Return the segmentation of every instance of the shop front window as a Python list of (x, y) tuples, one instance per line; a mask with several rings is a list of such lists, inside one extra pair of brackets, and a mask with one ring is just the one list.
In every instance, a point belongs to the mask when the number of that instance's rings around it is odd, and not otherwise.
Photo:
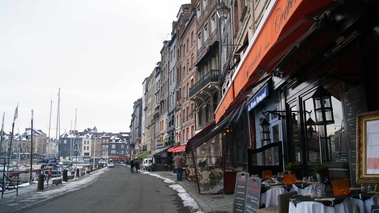
[(313, 106), (312, 99), (307, 99), (304, 103), (306, 112), (304, 116), (306, 127), (305, 129), (306, 135), (307, 159), (311, 164), (317, 162), (347, 162), (346, 153), (346, 146), (343, 131), (344, 131), (343, 124), (343, 115), (341, 102), (332, 96), (333, 114), (335, 122), (331, 124), (319, 125), (311, 124), (312, 121), (315, 121), (315, 115)]
[(223, 188), (223, 171), (222, 146), (222, 142), (218, 134), (216, 136), (205, 142), (201, 145), (195, 149), (195, 159), (198, 173), (200, 192), (203, 193), (210, 193), (210, 194), (222, 192)]
[(313, 106), (313, 101), (311, 97), (304, 102), (305, 104), (305, 109), (304, 118), (309, 123), (305, 122), (306, 126), (306, 142), (307, 154), (306, 152), (307, 160), (308, 162), (313, 163), (320, 162), (320, 145), (319, 147), (320, 140), (319, 135), (319, 131), (317, 131), (317, 126), (316, 126), (314, 121), (315, 117), (315, 113), (311, 113), (314, 111)]
[(291, 131), (291, 139), (293, 150), (294, 155), (294, 159), (289, 159), (289, 163), (291, 161), (296, 161), (294, 162), (301, 163), (302, 161), (302, 147), (300, 141), (300, 137), (299, 133), (300, 133), (298, 121), (299, 117), (297, 113), (297, 108), (298, 107), (295, 106), (291, 107), (291, 127), (290, 125)]

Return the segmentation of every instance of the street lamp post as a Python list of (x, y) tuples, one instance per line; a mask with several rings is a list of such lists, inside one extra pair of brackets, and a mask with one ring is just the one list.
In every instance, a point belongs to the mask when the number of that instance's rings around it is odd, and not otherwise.
[(221, 0), (221, 1), (217, 9), (217, 12), (219, 19), (224, 20), (227, 18), (229, 11), (228, 5), (227, 7), (223, 0)]
[[(223, 58), (223, 40), (224, 36), (223, 31), (223, 21), (225, 25), (225, 21), (228, 17), (229, 11), (229, 7), (225, 4), (223, 0), (221, 0), (221, 1), (217, 8), (217, 14), (219, 18), (219, 59), (219, 68), (220, 76), (224, 76), (223, 73), (223, 66), (226, 62), (226, 58), (224, 61)], [(223, 82), (223, 79), (222, 80)]]

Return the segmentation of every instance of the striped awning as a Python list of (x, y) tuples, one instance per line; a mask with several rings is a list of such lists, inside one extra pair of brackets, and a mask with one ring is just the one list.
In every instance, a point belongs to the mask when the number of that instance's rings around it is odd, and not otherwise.
[(168, 149), (168, 152), (176, 153), (181, 152), (185, 152), (186, 146), (187, 145), (180, 145), (178, 146), (174, 146)]

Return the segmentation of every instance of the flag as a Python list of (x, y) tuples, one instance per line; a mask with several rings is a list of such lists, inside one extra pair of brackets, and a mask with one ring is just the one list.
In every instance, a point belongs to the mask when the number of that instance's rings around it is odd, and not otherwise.
[(15, 110), (13, 123), (14, 121), (15, 123), (16, 118), (17, 120), (18, 114), (18, 104)]

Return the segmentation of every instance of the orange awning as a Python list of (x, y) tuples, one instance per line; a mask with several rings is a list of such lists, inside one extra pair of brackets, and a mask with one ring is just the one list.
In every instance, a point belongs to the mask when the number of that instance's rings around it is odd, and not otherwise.
[(267, 72), (286, 54), (299, 39), (303, 37), (313, 24), (313, 22), (309, 19), (334, 2), (333, 0), (300, 0), (294, 1), (282, 0), (278, 0), (276, 4), (272, 9), (264, 25), (254, 41), (249, 45), (247, 54), (243, 61), (237, 69), (236, 77), (218, 106), (215, 113), (215, 122), (218, 123), (228, 109), (242, 91), (251, 83), (259, 79), (261, 69), (268, 68)]
[(186, 146), (187, 145), (180, 145), (178, 146), (174, 146), (168, 149), (168, 152), (178, 153), (179, 152), (185, 152)]

